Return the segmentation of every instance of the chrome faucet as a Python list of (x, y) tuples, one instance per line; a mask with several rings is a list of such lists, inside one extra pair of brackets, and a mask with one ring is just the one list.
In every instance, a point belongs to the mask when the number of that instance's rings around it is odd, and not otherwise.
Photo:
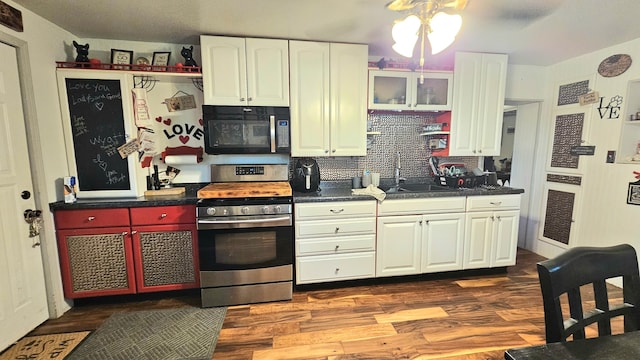
[(400, 152), (397, 152), (396, 160), (395, 165), (395, 176), (394, 174), (395, 179), (395, 183), (396, 187), (399, 187), (400, 173), (401, 166), (400, 161)]

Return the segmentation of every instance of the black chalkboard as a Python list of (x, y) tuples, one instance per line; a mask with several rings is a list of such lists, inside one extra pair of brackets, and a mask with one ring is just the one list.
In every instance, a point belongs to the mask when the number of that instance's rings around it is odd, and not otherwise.
[(107, 80), (66, 78), (66, 85), (67, 96), (76, 163), (79, 191), (129, 190), (131, 186), (127, 159), (122, 159), (117, 148), (126, 142), (125, 133), (120, 80)]

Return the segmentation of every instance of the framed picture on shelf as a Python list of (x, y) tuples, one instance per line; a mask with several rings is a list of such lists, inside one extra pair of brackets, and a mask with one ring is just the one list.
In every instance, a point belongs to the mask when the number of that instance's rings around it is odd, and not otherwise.
[(169, 66), (169, 60), (171, 52), (155, 52), (153, 53), (152, 64), (154, 66)]
[(124, 64), (128, 65), (132, 64), (133, 58), (133, 51), (116, 49), (111, 49), (111, 63), (114, 64)]

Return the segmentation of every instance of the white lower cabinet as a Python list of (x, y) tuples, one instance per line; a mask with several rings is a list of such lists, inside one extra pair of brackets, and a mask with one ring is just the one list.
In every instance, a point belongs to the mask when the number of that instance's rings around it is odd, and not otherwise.
[(375, 200), (365, 201), (324, 202), (295, 204), (295, 226), (296, 284), (304, 284), (381, 277), (399, 276), (471, 269), (511, 266), (515, 264), (516, 257), (521, 194), (511, 195), (466, 196), (411, 199), (393, 199), (377, 204)]
[(493, 267), (510, 266), (516, 264), (516, 257), (520, 209), (520, 195), (504, 195), (498, 196), (469, 197), (467, 201), (467, 210), (465, 230), (464, 259), (464, 269), (487, 268)]
[[(465, 206), (465, 197), (453, 198), (394, 200), (389, 200), (380, 204), (378, 221), (376, 263), (376, 277), (406, 275), (433, 272), (456, 270), (462, 269), (463, 242), (465, 214), (463, 213)], [(404, 215), (412, 212), (416, 215)]]
[(295, 224), (296, 284), (303, 284), (375, 277), (376, 213), (376, 200), (365, 201), (328, 202), (295, 204)]

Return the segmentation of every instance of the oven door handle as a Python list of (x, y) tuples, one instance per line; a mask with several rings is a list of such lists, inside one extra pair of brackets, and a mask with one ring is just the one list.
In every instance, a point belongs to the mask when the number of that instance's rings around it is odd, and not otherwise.
[(238, 220), (237, 219), (231, 220), (214, 220), (198, 219), (197, 222), (199, 224), (221, 224), (219, 225), (226, 224), (247, 224), (266, 223), (281, 222), (286, 221), (291, 222), (291, 215), (286, 215), (288, 216), (256, 219), (252, 219)]

